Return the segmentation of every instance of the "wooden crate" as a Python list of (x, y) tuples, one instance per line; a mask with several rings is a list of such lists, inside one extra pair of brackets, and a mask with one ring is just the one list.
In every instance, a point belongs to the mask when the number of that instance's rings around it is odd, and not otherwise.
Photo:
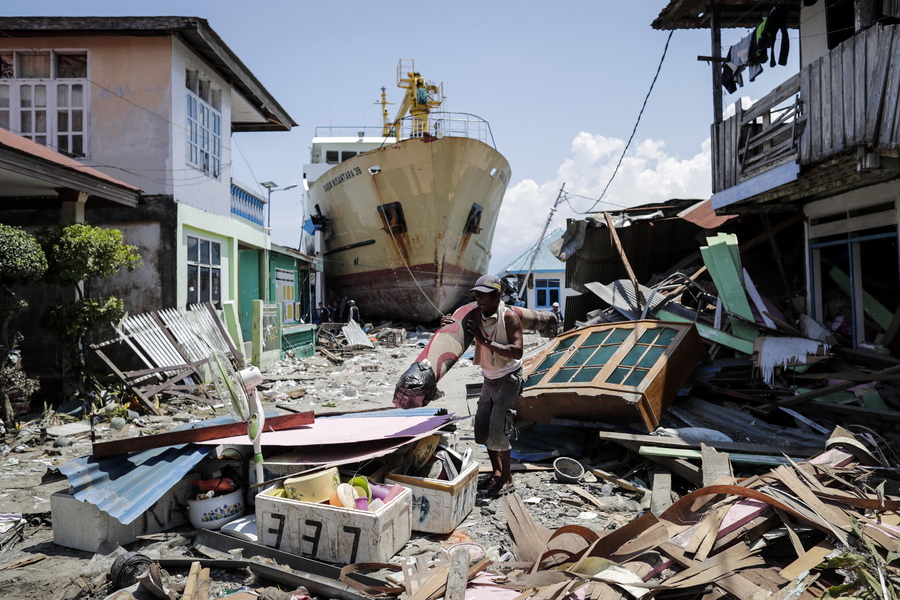
[(474, 507), (477, 491), (478, 464), (473, 460), (453, 481), (415, 477), (393, 473), (385, 477), (385, 484), (398, 483), (412, 490), (412, 529), (417, 531), (443, 534), (452, 532), (468, 515)]
[(257, 527), (260, 544), (280, 550), (325, 561), (346, 564), (361, 562), (386, 562), (410, 540), (412, 492), (406, 488), (395, 498), (376, 512), (369, 512), (272, 496), (273, 487), (256, 496)]

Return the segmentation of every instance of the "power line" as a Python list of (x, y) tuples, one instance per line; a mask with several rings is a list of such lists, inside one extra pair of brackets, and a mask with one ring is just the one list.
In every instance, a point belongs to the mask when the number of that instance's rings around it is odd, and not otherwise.
[(621, 165), (625, 155), (635, 135), (643, 113), (661, 70), (674, 30), (670, 30), (655, 74), (652, 81), (649, 89), (645, 97), (637, 119), (630, 136), (624, 148), (613, 173), (599, 197), (590, 208), (585, 212), (591, 212), (601, 201), (605, 195), (616, 175)]

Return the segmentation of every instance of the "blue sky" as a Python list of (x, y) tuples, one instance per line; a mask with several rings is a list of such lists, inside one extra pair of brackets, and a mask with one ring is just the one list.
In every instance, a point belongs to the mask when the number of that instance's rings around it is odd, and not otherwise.
[[(343, 2), (196, 0), (126, 2), (122, 0), (33, 0), (4, 6), (5, 16), (108, 16), (175, 15), (203, 17), (300, 125), (287, 133), (247, 133), (234, 135), (232, 176), (256, 188), (259, 182), (300, 183), (316, 125), (380, 125), (379, 88), (387, 86), (389, 102), (400, 99), (394, 76), (399, 58), (411, 58), (426, 79), (444, 83), (447, 110), (474, 113), (489, 121), (498, 148), (511, 163), (512, 176), (494, 238), (490, 271), (499, 271), (536, 241), (562, 184), (576, 196), (559, 208), (548, 231), (565, 224), (565, 219), (589, 208), (607, 184), (636, 120), (669, 35), (649, 26), (666, 4), (664, 0), (537, 2), (529, 0), (509, 1), (401, 2), (392, 0)], [(708, 30), (674, 31), (663, 67), (625, 160), (598, 211), (678, 197), (707, 198), (710, 193), (708, 130), (712, 121), (711, 70), (696, 57), (711, 53)], [(301, 187), (272, 194), (273, 241), (297, 248), (304, 211)], [(758, 98), (789, 77), (792, 67), (767, 70), (752, 84), (725, 98), (726, 105), (739, 97)], [(726, 48), (748, 33), (736, 28), (722, 33)], [(790, 64), (796, 69), (798, 51), (793, 44)]]

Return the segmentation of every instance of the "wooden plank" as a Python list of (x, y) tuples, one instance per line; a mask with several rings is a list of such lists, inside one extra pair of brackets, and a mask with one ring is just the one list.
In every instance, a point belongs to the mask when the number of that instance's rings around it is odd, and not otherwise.
[(14, 569), (29, 565), (42, 560), (48, 556), (42, 553), (38, 553), (34, 555), (12, 562), (0, 565), (0, 571), (2, 571)]
[(827, 102), (822, 86), (820, 74), (821, 70), (821, 59), (817, 59), (808, 65), (809, 77), (811, 92), (807, 100), (806, 106), (809, 112), (809, 117), (807, 123), (807, 130), (810, 142), (810, 153), (809, 160), (816, 163), (823, 158), (822, 144), (823, 128), (821, 109), (823, 103)]
[(163, 417), (164, 413), (155, 404), (150, 398), (145, 395), (137, 386), (133, 385), (128, 377), (118, 369), (116, 365), (111, 361), (99, 347), (94, 347), (95, 352), (125, 384), (138, 400), (138, 403), (151, 414)]
[[(852, 146), (864, 145), (867, 114), (867, 72), (869, 68), (866, 51), (866, 40), (864, 35), (858, 35), (845, 42), (853, 45), (855, 61), (854, 82), (855, 94), (854, 135), (852, 139)], [(819, 102), (827, 102), (829, 99), (822, 97)]]
[(198, 585), (201, 568), (201, 565), (199, 561), (195, 561), (191, 565), (181, 600), (197, 600), (196, 593)]
[(704, 487), (711, 485), (716, 481), (724, 477), (733, 477), (733, 473), (731, 463), (727, 452), (720, 453), (705, 443), (701, 443), (702, 473)]
[(206, 567), (207, 568), (202, 568), (199, 574), (197, 589), (195, 595), (195, 600), (209, 600), (210, 574), (210, 568)]
[[(187, 443), (212, 440), (238, 435), (246, 434), (247, 426), (244, 421), (220, 425), (202, 426), (192, 429), (173, 431), (146, 436), (103, 442), (93, 443), (93, 454), (95, 458), (101, 458), (150, 449)], [(275, 431), (286, 430), (314, 423), (315, 415), (313, 411), (273, 417), (265, 419), (265, 431)]]
[[(706, 566), (707, 575), (712, 578), (735, 570), (735, 556), (741, 556), (749, 552), (743, 545), (736, 545), (706, 561), (695, 561), (687, 557), (679, 547), (667, 542), (660, 545), (660, 549), (667, 555), (678, 563), (685, 567), (698, 569), (702, 566)], [(738, 598), (745, 599), (758, 599), (765, 598), (770, 595), (767, 591), (752, 583), (738, 573), (715, 579), (714, 584)], [(684, 577), (685, 571), (667, 580), (672, 580), (673, 584)], [(756, 560), (761, 563), (761, 558)]]
[(808, 164), (812, 162), (811, 151), (811, 138), (815, 126), (811, 117), (812, 111), (812, 106), (811, 99), (813, 98), (814, 88), (811, 78), (811, 69), (807, 67), (800, 70), (800, 97), (804, 99), (807, 116), (806, 126), (801, 134), (800, 143), (800, 151), (799, 162), (802, 164)]
[[(894, 138), (894, 124), (897, 118), (897, 104), (900, 87), (900, 45), (893, 45), (887, 46), (882, 46), (882, 52), (889, 56), (887, 68), (887, 83), (881, 101), (881, 112), (879, 116), (879, 130), (876, 145), (880, 148), (897, 148), (897, 142)], [(884, 48), (890, 48), (890, 52), (885, 52)], [(893, 26), (886, 31), (893, 31)]]
[(728, 442), (689, 440), (674, 437), (643, 435), (601, 431), (597, 433), (601, 440), (631, 442), (641, 445), (641, 444), (700, 450), (704, 444), (710, 447), (721, 451), (736, 452), (750, 454), (756, 453), (761, 454), (802, 454), (810, 456), (823, 450), (823, 447), (797, 447), (735, 442)]
[(754, 320), (741, 279), (739, 265), (734, 262), (732, 252), (728, 247), (732, 245), (736, 248), (736, 237), (728, 234), (720, 234), (714, 237), (707, 238), (707, 246), (701, 247), (701, 254), (727, 310), (738, 315), (747, 321), (730, 317), (732, 330), (736, 336), (752, 342), (759, 334), (755, 325), (751, 325)]
[[(662, 456), (648, 455), (647, 458), (653, 462), (662, 466), (691, 483), (700, 486), (702, 483), (702, 477), (700, 467), (691, 463), (685, 459)], [(638, 443), (627, 441), (616, 440), (616, 442), (637, 454), (641, 453), (641, 445)]]
[(826, 52), (820, 59), (819, 78), (820, 76), (822, 96), (823, 98), (827, 95), (829, 101), (822, 102), (821, 109), (822, 145), (822, 150), (824, 155), (829, 155), (834, 153), (835, 149), (832, 125), (832, 110), (833, 104), (831, 100), (832, 91), (831, 80), (831, 52)]
[(798, 577), (801, 573), (811, 570), (817, 566), (834, 550), (834, 546), (827, 540), (823, 540), (818, 544), (811, 548), (779, 572), (780, 575), (786, 579), (792, 580)]
[(625, 268), (629, 278), (633, 285), (637, 301), (637, 309), (641, 310), (645, 302), (639, 283), (633, 270), (627, 255), (622, 245), (615, 227), (612, 220), (610, 213), (604, 211), (604, 216), (608, 229), (610, 238), (618, 252), (621, 260)]
[[(698, 460), (702, 459), (702, 452), (698, 450), (684, 449), (665, 448), (649, 446), (641, 446), (639, 450), (639, 455), (647, 457), (662, 457), (688, 459)], [(730, 455), (732, 463), (766, 465), (783, 465), (789, 463), (789, 459), (781, 456), (753, 455), (734, 453)], [(793, 458), (793, 460), (804, 460), (801, 458)]]
[(661, 514), (672, 505), (672, 478), (670, 472), (660, 467), (653, 469), (651, 477), (652, 479), (652, 491), (650, 509), (653, 514), (657, 516)]
[[(877, 324), (884, 330), (888, 328), (893, 318), (893, 314), (872, 296), (867, 292), (863, 291), (863, 306), (866, 314)], [(850, 295), (850, 278), (839, 267), (835, 266), (828, 273), (829, 278), (837, 284), (844, 293)]]
[(470, 553), (464, 548), (456, 548), (450, 552), (450, 571), (447, 578), (445, 600), (464, 600), (467, 581)]
[(842, 53), (839, 47), (830, 52), (831, 60), (830, 66), (831, 96), (832, 115), (830, 126), (833, 132), (833, 143), (836, 148), (841, 149), (846, 148), (844, 133), (844, 114), (845, 108), (843, 100), (843, 87), (844, 83), (843, 72)]
[(847, 147), (851, 147), (855, 145), (854, 133), (855, 123), (855, 105), (857, 101), (854, 86), (855, 77), (854, 50), (853, 44), (840, 44), (840, 48), (842, 67), (842, 92), (843, 106), (842, 113), (844, 122), (843, 125), (844, 141)]
[[(742, 271), (744, 284), (749, 297), (752, 301), (758, 312), (762, 317), (765, 325), (772, 330), (776, 329), (776, 325), (767, 314), (768, 309), (764, 303), (763, 300), (745, 267)], [(764, 219), (767, 215), (763, 215)]]
[[(866, 57), (868, 72), (868, 77), (866, 95), (866, 145), (877, 145), (880, 131), (881, 106), (884, 99), (884, 92), (887, 82), (889, 53), (883, 50), (890, 47), (893, 28), (882, 29), (880, 34), (870, 36), (866, 41)], [(871, 30), (880, 29), (874, 26)], [(883, 42), (889, 45), (882, 46)]]

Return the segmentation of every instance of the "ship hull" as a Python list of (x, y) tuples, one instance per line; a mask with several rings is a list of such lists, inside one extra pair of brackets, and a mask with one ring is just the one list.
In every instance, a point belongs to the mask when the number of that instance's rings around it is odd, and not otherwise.
[(326, 293), (355, 300), (366, 317), (429, 323), (454, 309), (472, 286), (476, 278), (487, 270), (496, 220), (510, 174), (509, 162), (497, 151), (476, 139), (457, 137), (408, 139), (346, 160), (317, 178), (309, 187), (309, 200), (330, 221), (323, 240)]

